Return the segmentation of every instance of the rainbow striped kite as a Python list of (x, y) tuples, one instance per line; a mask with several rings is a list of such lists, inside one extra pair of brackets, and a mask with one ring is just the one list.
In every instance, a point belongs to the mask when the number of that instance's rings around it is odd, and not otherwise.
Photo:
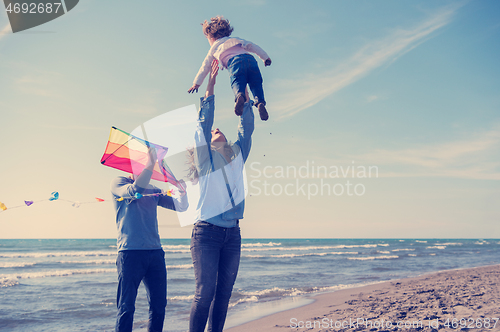
[(101, 159), (101, 164), (127, 172), (138, 175), (144, 169), (148, 159), (148, 145), (155, 148), (158, 160), (153, 170), (152, 179), (170, 183), (182, 190), (185, 190), (173, 174), (164, 160), (166, 153), (167, 155), (168, 148), (150, 142), (130, 134), (115, 127), (112, 127), (106, 149)]

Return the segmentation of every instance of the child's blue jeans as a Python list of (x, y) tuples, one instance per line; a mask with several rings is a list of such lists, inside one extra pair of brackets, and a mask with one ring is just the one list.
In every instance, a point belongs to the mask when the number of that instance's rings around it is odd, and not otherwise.
[(140, 282), (143, 281), (146, 289), (149, 303), (149, 314), (148, 331), (162, 331), (165, 314), (165, 309), (167, 302), (167, 276), (164, 252), (161, 248), (156, 250), (129, 250), (119, 251), (117, 259), (118, 279), (117, 302), (118, 311), (116, 325), (116, 332), (128, 331), (132, 331), (135, 308), (135, 303)]
[(263, 89), (263, 80), (257, 62), (253, 56), (249, 54), (240, 54), (229, 59), (227, 65), (230, 76), (231, 84), (236, 99), (241, 93), (244, 97), (246, 85), (248, 85), (254, 97), (256, 106), (261, 103), (266, 104)]

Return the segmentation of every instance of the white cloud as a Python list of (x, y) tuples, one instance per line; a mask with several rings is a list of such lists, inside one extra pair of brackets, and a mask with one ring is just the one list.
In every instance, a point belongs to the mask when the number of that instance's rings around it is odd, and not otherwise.
[(446, 7), (414, 28), (409, 30), (398, 29), (394, 31), (386, 38), (369, 43), (348, 59), (333, 69), (322, 70), (321, 73), (308, 75), (299, 79), (277, 81), (277, 91), (287, 91), (283, 93), (276, 93), (283, 98), (273, 106), (280, 118), (290, 117), (314, 105), (333, 93), (357, 81), (376, 68), (391, 63), (423, 42), (434, 32), (448, 24), (459, 6), (450, 8)]
[(51, 72), (40, 72), (36, 73), (32, 73), (23, 76), (15, 80), (16, 88), (23, 93), (29, 95), (33, 95), (43, 97), (60, 98), (61, 96), (56, 87), (55, 84), (60, 78), (59, 74)]
[[(469, 179), (481, 179), (500, 180), (500, 164), (499, 160), (500, 148), (500, 131), (498, 127), (494, 129), (467, 139), (444, 143), (416, 147), (407, 149), (395, 150), (379, 149), (366, 154), (350, 157), (360, 162), (380, 166), (381, 176), (399, 177), (418, 176), (430, 176), (449, 177)], [(383, 172), (383, 168), (392, 170), (389, 172)]]
[(8, 24), (0, 31), (0, 40), (7, 35), (12, 33), (12, 32), (11, 28), (10, 23), (6, 23)]

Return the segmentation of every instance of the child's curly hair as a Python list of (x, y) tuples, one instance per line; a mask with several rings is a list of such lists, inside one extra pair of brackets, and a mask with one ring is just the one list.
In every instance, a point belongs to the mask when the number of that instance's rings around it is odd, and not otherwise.
[(203, 32), (206, 36), (210, 36), (216, 40), (221, 38), (230, 36), (233, 30), (230, 24), (230, 21), (226, 19), (222, 16), (218, 16), (211, 18), (210, 24), (206, 19), (202, 24), (203, 28)]

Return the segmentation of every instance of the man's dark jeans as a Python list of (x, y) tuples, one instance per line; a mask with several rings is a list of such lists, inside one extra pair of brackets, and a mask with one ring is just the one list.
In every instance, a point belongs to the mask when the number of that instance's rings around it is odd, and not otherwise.
[(132, 331), (136, 297), (140, 283), (142, 280), (146, 288), (149, 304), (149, 314), (148, 331), (153, 332), (162, 331), (165, 314), (165, 309), (167, 302), (167, 276), (164, 252), (161, 248), (156, 250), (129, 250), (119, 251), (117, 259), (118, 279), (117, 302), (118, 311), (115, 332)]
[(208, 332), (222, 332), (225, 321), (229, 302), (239, 267), (241, 247), (241, 238), (239, 226), (231, 228), (220, 227), (200, 220), (194, 227), (191, 240), (191, 252), (194, 268), (196, 284), (196, 290), (191, 309), (190, 324), (190, 332), (203, 332), (208, 318)]

